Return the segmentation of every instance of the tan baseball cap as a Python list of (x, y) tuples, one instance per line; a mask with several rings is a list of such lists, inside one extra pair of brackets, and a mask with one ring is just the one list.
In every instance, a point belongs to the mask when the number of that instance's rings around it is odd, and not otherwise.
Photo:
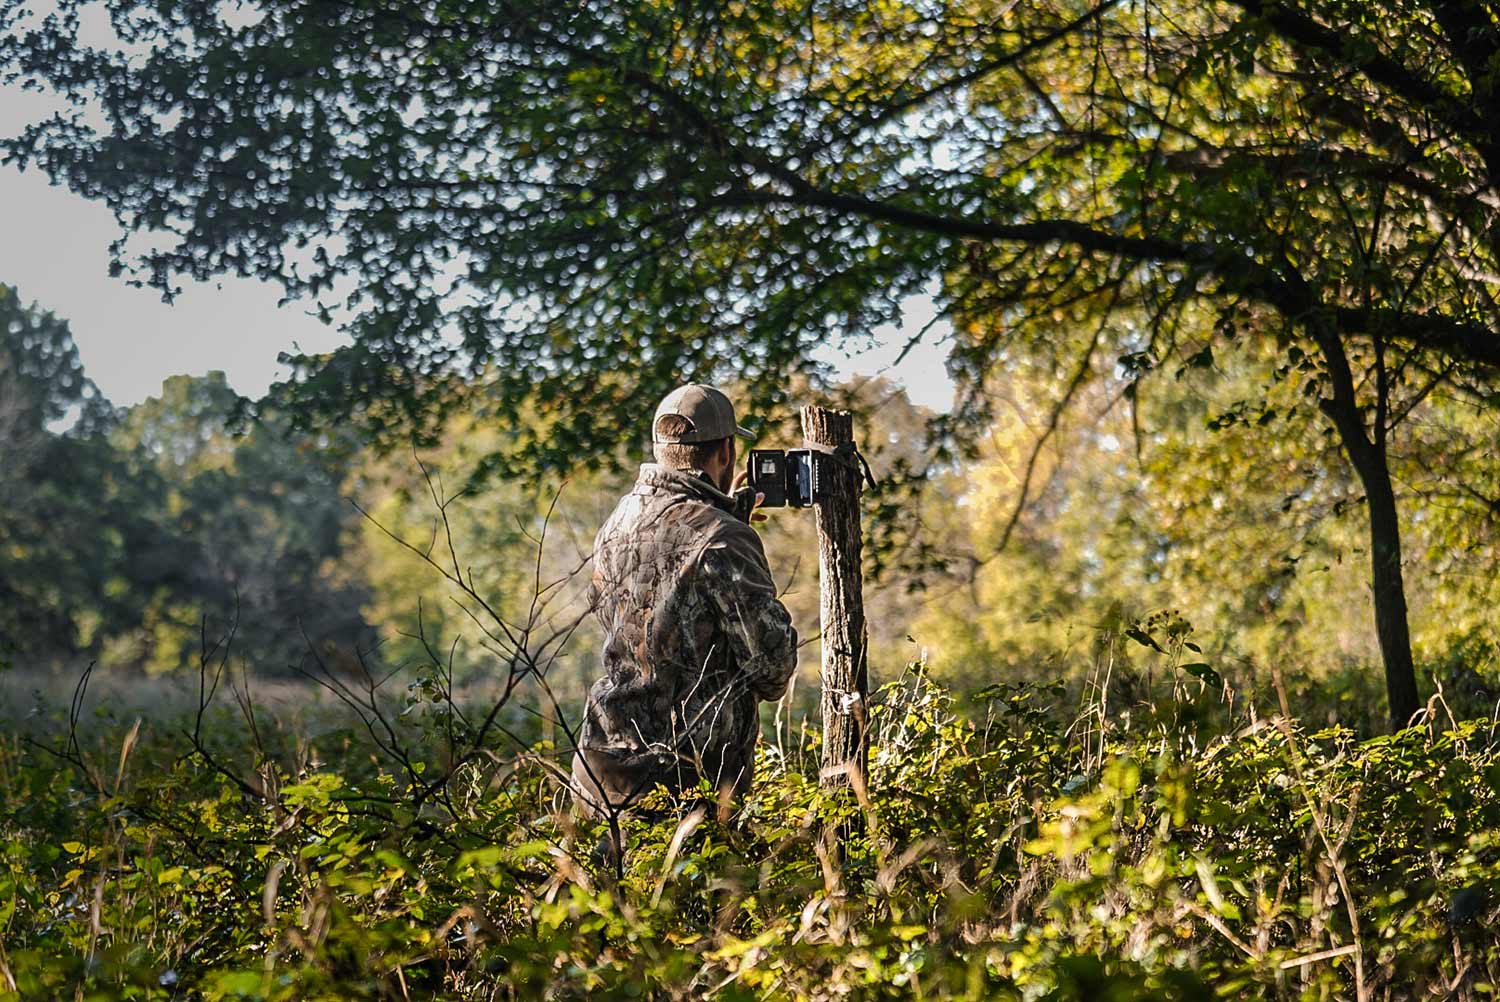
[[(669, 393), (660, 403), (653, 419), (653, 442), (661, 444), (709, 442), (737, 435), (752, 439), (754, 434), (737, 424), (733, 404), (723, 392), (714, 387), (702, 384), (686, 384)], [(682, 435), (668, 436), (659, 430), (659, 421), (665, 415), (679, 415), (689, 422), (689, 430)]]

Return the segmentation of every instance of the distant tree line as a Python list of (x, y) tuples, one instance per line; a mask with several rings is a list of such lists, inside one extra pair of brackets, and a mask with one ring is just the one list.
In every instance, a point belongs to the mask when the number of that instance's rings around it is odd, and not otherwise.
[[(0, 482), (0, 656), (13, 666), (76, 669), (94, 659), (108, 669), (164, 672), (193, 667), (201, 651), (234, 631), (235, 659), (261, 675), (296, 675), (311, 668), (353, 673), (452, 657), (464, 680), (482, 679), (494, 662), (468, 615), (419, 554), (431, 550), (437, 532), (453, 533), (466, 577), (504, 614), (524, 620), (539, 589), (548, 593), (553, 620), (580, 613), (593, 535), (647, 453), (643, 430), (631, 447), (593, 458), (598, 472), (530, 479), (511, 477), (497, 459), (546, 434), (547, 412), (539, 407), (524, 426), (509, 426), (484, 410), (450, 416), (434, 439), (419, 449), (380, 449), (365, 427), (301, 428), (267, 405), (252, 413), (221, 373), (167, 378), (159, 395), (123, 409), (109, 403), (85, 373), (66, 321), (0, 285), (0, 432), (5, 443)], [(897, 668), (907, 652), (897, 643), (918, 608), (909, 584), (942, 562), (924, 533), (911, 531), (920, 509), (930, 414), (910, 404), (900, 389), (875, 381), (816, 390), (879, 419), (867, 428), (869, 454), (885, 472), (888, 488), (872, 496), (869, 523), (872, 600), (889, 614), (874, 635), (892, 651), (882, 662)], [(768, 538), (804, 626), (816, 633), (817, 583), (809, 519), (788, 516)], [(598, 660), (594, 624), (585, 621), (571, 645), (563, 684), (585, 686)], [(766, 441), (796, 444), (772, 419)]]
[(114, 408), (85, 374), (66, 322), (0, 285), (0, 434), (5, 442), (0, 489), (0, 650), (8, 661), (22, 666), (81, 665), (92, 658), (119, 668), (166, 670), (192, 663), (207, 628), (212, 643), (237, 623), (246, 658), (268, 671), (285, 671), (304, 655), (309, 640), (368, 645), (372, 631), (360, 612), (369, 590), (356, 576), (335, 573), (354, 514), (341, 495), (348, 443), (292, 432), (267, 413), (242, 437), (231, 433), (240, 402), (221, 374), (167, 379), (160, 395), (132, 408)]

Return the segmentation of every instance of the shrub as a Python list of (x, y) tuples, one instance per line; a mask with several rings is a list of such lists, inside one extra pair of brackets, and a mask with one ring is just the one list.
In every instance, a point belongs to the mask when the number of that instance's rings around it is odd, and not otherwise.
[[(869, 785), (852, 796), (819, 787), (810, 747), (764, 747), (756, 786), (735, 819), (720, 823), (705, 792), (655, 804), (669, 820), (626, 822), (627, 851), (617, 867), (599, 850), (603, 827), (572, 821), (558, 792), (558, 749), (545, 740), (516, 755), (492, 749), (461, 764), (438, 790), (419, 792), (438, 759), (398, 768), (355, 729), (324, 728), (313, 746), (293, 735), (257, 745), (227, 717), (207, 721), (216, 738), (189, 755), (169, 719), (88, 741), (0, 745), (0, 998), (178, 999), (959, 998), (1476, 998), (1493, 994), (1500, 957), (1495, 927), (1500, 871), (1500, 757), (1491, 720), (1447, 720), (1377, 739), (1226, 708), (1206, 680), (1173, 686), (1177, 696), (1112, 712), (1102, 700), (1081, 717), (1062, 712), (1062, 686), (997, 685), (960, 699), (915, 668), (873, 700)], [(403, 727), (446, 726), (413, 713)]]

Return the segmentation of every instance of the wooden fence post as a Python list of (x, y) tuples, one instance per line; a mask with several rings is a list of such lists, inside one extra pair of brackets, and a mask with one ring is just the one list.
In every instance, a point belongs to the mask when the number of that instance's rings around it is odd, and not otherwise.
[[(859, 501), (863, 481), (853, 456), (842, 462), (825, 462), (827, 492), (814, 506), (819, 552), (820, 609), (822, 690), (821, 715), (823, 730), (822, 771), (824, 786), (849, 786), (851, 769), (857, 770), (859, 783), (865, 783), (867, 760), (867, 700), (868, 694), (867, 635), (862, 596), (862, 534)], [(853, 423), (851, 413), (807, 405), (800, 413), (806, 445), (828, 450), (853, 444)]]

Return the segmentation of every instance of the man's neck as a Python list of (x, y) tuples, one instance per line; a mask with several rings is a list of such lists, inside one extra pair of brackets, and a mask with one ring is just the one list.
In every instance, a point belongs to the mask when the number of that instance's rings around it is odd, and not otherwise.
[(702, 480), (722, 493), (727, 493), (715, 477), (709, 471), (700, 469), (684, 469), (679, 471)]

